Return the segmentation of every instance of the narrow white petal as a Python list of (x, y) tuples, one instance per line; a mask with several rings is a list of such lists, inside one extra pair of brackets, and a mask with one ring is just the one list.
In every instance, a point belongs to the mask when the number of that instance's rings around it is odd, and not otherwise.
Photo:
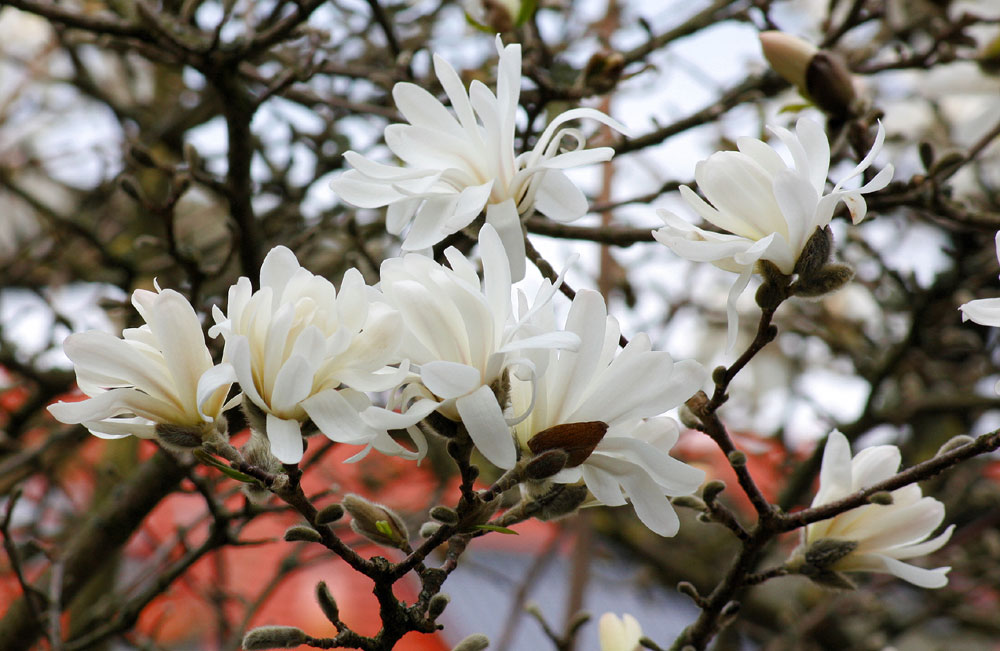
[(277, 413), (289, 415), (301, 401), (308, 397), (312, 390), (314, 369), (312, 363), (302, 356), (296, 355), (289, 358), (282, 366), (277, 374), (272, 392), (270, 403), (271, 409)]
[(544, 175), (538, 184), (535, 197), (535, 209), (547, 217), (561, 223), (568, 223), (578, 219), (587, 213), (589, 205), (582, 191), (560, 170), (551, 169), (541, 173)]
[(215, 420), (222, 412), (224, 402), (232, 384), (236, 382), (236, 374), (231, 364), (224, 363), (208, 369), (198, 380), (197, 389), (197, 404), (199, 412), (207, 421)]
[(303, 401), (301, 405), (306, 412), (323, 434), (332, 441), (357, 445), (365, 444), (374, 439), (378, 431), (367, 424), (359, 414), (359, 405), (352, 404), (342, 392), (331, 389), (317, 393)]
[(266, 433), (269, 441), (272, 454), (282, 463), (293, 464), (297, 463), (302, 459), (304, 448), (300, 429), (300, 425), (297, 421), (284, 419), (268, 412), (266, 422)]
[(975, 300), (963, 304), (960, 308), (963, 321), (970, 320), (979, 324), (994, 327), (1000, 327), (1000, 298), (988, 298)]
[(516, 464), (516, 447), (509, 427), (491, 389), (486, 386), (482, 386), (474, 392), (458, 398), (455, 404), (463, 423), (480, 453), (489, 461), (500, 468), (509, 469)]
[(818, 506), (835, 500), (852, 492), (852, 470), (850, 446), (845, 436), (837, 430), (833, 430), (828, 437), (824, 450), (820, 473), (820, 487), (811, 505)]
[(946, 586), (948, 582), (947, 575), (951, 568), (946, 566), (934, 569), (925, 569), (911, 565), (887, 556), (877, 555), (883, 563), (886, 571), (916, 586), (931, 589), (937, 589)]

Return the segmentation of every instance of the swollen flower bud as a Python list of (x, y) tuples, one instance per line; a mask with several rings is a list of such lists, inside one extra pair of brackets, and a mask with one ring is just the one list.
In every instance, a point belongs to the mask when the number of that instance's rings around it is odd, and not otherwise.
[(307, 639), (305, 632), (298, 628), (287, 626), (263, 626), (255, 629), (246, 634), (242, 642), (242, 647), (247, 651), (260, 651), (268, 649), (279, 649), (294, 648), (305, 643)]
[(319, 524), (330, 524), (337, 521), (344, 516), (345, 510), (343, 506), (339, 504), (332, 504), (325, 507), (318, 512), (316, 518), (316, 522)]
[(316, 585), (316, 596), (318, 604), (326, 617), (331, 623), (336, 624), (340, 623), (339, 616), (339, 609), (333, 596), (325, 582), (321, 581)]
[(820, 50), (809, 42), (779, 31), (766, 31), (759, 35), (764, 56), (779, 75), (798, 88), (800, 92), (824, 111), (835, 116), (844, 116), (850, 113), (857, 97), (852, 75), (840, 57), (830, 51)]
[(389, 508), (375, 503), (355, 494), (347, 494), (342, 502), (343, 506), (352, 517), (351, 526), (355, 532), (379, 544), (397, 548), (403, 548), (408, 544), (409, 536), (407, 528), (401, 517)]
[(431, 598), (428, 605), (427, 616), (431, 621), (436, 620), (443, 612), (450, 602), (450, 597), (445, 593), (440, 593)]
[(295, 525), (286, 530), (284, 535), (284, 539), (289, 542), (303, 541), (304, 542), (320, 542), (322, 539), (321, 535), (314, 529), (308, 526), (302, 525)]
[(467, 637), (457, 644), (451, 651), (482, 651), (489, 646), (489, 639), (485, 634), (477, 633)]

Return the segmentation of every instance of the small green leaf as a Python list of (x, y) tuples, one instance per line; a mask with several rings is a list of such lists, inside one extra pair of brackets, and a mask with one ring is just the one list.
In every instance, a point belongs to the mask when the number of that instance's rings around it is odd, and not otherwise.
[(504, 527), (495, 525), (485, 524), (480, 524), (473, 527), (475, 529), (486, 531), (491, 531), (508, 535), (519, 535), (517, 532), (509, 528)]
[(784, 106), (779, 109), (779, 114), (784, 113), (797, 113), (815, 106), (812, 102), (803, 102), (801, 103), (792, 103)]
[(193, 455), (201, 462), (216, 468), (229, 477), (245, 483), (250, 483), (259, 484), (258, 480), (250, 475), (237, 470), (221, 462), (209, 453), (203, 449), (200, 448), (193, 451)]
[(376, 529), (381, 533), (391, 538), (395, 538), (394, 532), (389, 522), (385, 520), (377, 520), (375, 524)]

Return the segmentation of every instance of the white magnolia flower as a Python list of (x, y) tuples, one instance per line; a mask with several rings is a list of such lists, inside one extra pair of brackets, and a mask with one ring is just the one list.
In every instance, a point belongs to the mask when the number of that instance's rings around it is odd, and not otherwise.
[(506, 418), (493, 388), (510, 372), (515, 371), (533, 385), (537, 367), (529, 357), (533, 350), (575, 346), (579, 339), (571, 333), (538, 330), (531, 322), (532, 315), (548, 303), (554, 291), (551, 285), (544, 284), (531, 310), (516, 319), (512, 307), (510, 270), (503, 246), (495, 229), (487, 223), (479, 234), (484, 279), (481, 284), (475, 268), (457, 249), (450, 248), (445, 252), (450, 269), (423, 255), (413, 254), (386, 260), (381, 266), (381, 288), (387, 301), (402, 314), (406, 333), (401, 352), (418, 370), (419, 382), (410, 382), (403, 396), (421, 395), (441, 402), (438, 411), (450, 419), (462, 422), (479, 451), (492, 463), (502, 468), (510, 468), (516, 463), (516, 447), (509, 428), (519, 417)]
[(155, 291), (135, 290), (131, 301), (147, 325), (136, 328), (124, 329), (122, 340), (106, 332), (92, 331), (70, 335), (64, 342), (64, 351), (74, 364), (79, 388), (91, 399), (72, 403), (61, 402), (48, 407), (57, 420), (66, 423), (83, 423), (94, 435), (104, 438), (119, 438), (130, 435), (154, 439), (157, 425), (173, 425), (191, 429), (193, 434), (208, 435), (222, 414), (226, 397), (235, 377), (232, 367), (228, 364), (214, 365), (205, 342), (200, 320), (185, 297), (173, 290), (160, 290)]
[(653, 233), (656, 239), (689, 260), (710, 262), (723, 269), (741, 274), (729, 294), (728, 308), (730, 339), (736, 335), (735, 301), (746, 287), (759, 260), (768, 260), (790, 276), (807, 242), (818, 229), (828, 225), (839, 202), (845, 202), (855, 225), (865, 217), (867, 207), (862, 195), (884, 188), (892, 178), (893, 166), (887, 165), (870, 181), (857, 189), (846, 189), (842, 185), (868, 169), (881, 149), (885, 135), (884, 128), (879, 125), (874, 145), (868, 155), (829, 192), (825, 193), (830, 157), (829, 143), (822, 126), (807, 118), (799, 118), (795, 134), (779, 126), (770, 128), (789, 151), (793, 162), (790, 166), (771, 146), (760, 140), (746, 137), (737, 139), (738, 151), (717, 152), (696, 165), (695, 178), (708, 203), (685, 185), (680, 190), (683, 198), (704, 219), (725, 232), (704, 230), (667, 211), (657, 211), (667, 225)]
[[(582, 289), (576, 296), (567, 319), (566, 331), (580, 336), (579, 350), (551, 351), (546, 371), (535, 387), (534, 408), (514, 430), (523, 449), (528, 450), (532, 438), (553, 426), (577, 423), (606, 423), (607, 431), (583, 462), (563, 469), (551, 478), (558, 483), (584, 482), (596, 500), (608, 506), (624, 505), (628, 497), (641, 521), (658, 534), (668, 536), (676, 534), (680, 523), (666, 496), (689, 495), (703, 482), (704, 473), (673, 458), (668, 454), (679, 436), (678, 426), (671, 418), (651, 418), (679, 405), (696, 392), (707, 379), (707, 373), (697, 361), (686, 360), (675, 363), (667, 353), (651, 350), (649, 338), (643, 333), (635, 336), (616, 358), (620, 331), (617, 320), (607, 315), (603, 298), (596, 292)], [(512, 401), (516, 411), (531, 408), (532, 388), (516, 380), (512, 384)]]
[(402, 336), (400, 315), (378, 299), (377, 291), (367, 286), (357, 269), (350, 269), (343, 277), (339, 295), (331, 282), (301, 267), (292, 251), (279, 245), (270, 251), (263, 262), (260, 275), (261, 288), (253, 293), (249, 279), (244, 276), (229, 289), (227, 313), (215, 307), (213, 311), (216, 323), (208, 332), (214, 337), (220, 334), (225, 338), (224, 358), (233, 364), (243, 395), (266, 415), (266, 432), (273, 454), (283, 463), (298, 463), (304, 453), (300, 424), (309, 417), (330, 440), (367, 447), (352, 460), (364, 455), (373, 447), (384, 453), (415, 458), (424, 454), (424, 440), (417, 440), (417, 453), (408, 451), (389, 436), (387, 430), (411, 426), (433, 409), (433, 404), (416, 405), (405, 415), (374, 407), (362, 391), (384, 391), (399, 383), (408, 370), (389, 366), (399, 361), (397, 352)]
[(602, 615), (598, 622), (600, 651), (640, 651), (640, 646), (639, 642), (642, 637), (642, 630), (637, 620), (632, 615), (625, 613), (620, 620), (615, 614), (609, 612)]
[[(354, 168), (332, 182), (333, 189), (344, 201), (365, 209), (389, 206), (386, 221), (388, 231), (397, 235), (412, 223), (402, 247), (409, 252), (424, 249), (465, 227), (486, 208), (486, 222), (495, 227), (506, 247), (514, 281), (524, 276), (525, 256), (521, 218), (534, 210), (560, 222), (574, 221), (588, 212), (587, 199), (562, 170), (611, 159), (612, 148), (583, 149), (585, 138), (578, 129), (560, 128), (566, 122), (582, 118), (593, 119), (623, 131), (624, 126), (595, 109), (579, 108), (563, 112), (549, 123), (530, 152), (515, 155), (515, 123), (520, 90), (521, 48), (516, 44), (504, 47), (497, 37), (499, 56), (496, 96), (482, 83), (474, 80), (467, 94), (458, 74), (442, 57), (434, 56), (434, 70), (451, 103), (454, 114), (426, 90), (412, 83), (397, 83), (392, 92), (397, 107), (410, 124), (390, 124), (384, 131), (386, 145), (404, 163), (402, 167), (374, 162), (350, 150), (344, 157)], [(568, 141), (570, 150), (559, 153)]]
[[(935, 538), (927, 540), (928, 536), (939, 527), (945, 515), (943, 504), (934, 498), (924, 497), (918, 484), (912, 484), (891, 492), (893, 502), (887, 505), (869, 504), (848, 511), (829, 519), (808, 525), (804, 530), (802, 550), (820, 539), (828, 539), (857, 542), (857, 548), (828, 568), (837, 571), (866, 571), (890, 573), (920, 587), (939, 588), (946, 585), (949, 566), (928, 570), (901, 561), (931, 553), (943, 546), (950, 538), (954, 525)], [(813, 507), (833, 502), (891, 477), (896, 473), (901, 461), (899, 449), (891, 445), (876, 446), (864, 449), (852, 459), (849, 443), (844, 435), (835, 430), (830, 435), (824, 451), (820, 477), (820, 487), (812, 503)]]
[[(979, 299), (967, 302), (958, 308), (962, 311), (963, 321), (970, 320), (979, 324), (994, 327), (1000, 327), (1000, 298), (989, 298), (987, 299)], [(995, 237), (998, 260), (1000, 260), (1000, 232), (998, 232)]]

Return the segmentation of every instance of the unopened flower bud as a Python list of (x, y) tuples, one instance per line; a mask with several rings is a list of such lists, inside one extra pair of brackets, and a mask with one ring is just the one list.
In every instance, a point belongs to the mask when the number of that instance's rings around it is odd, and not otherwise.
[(589, 421), (556, 425), (536, 434), (528, 441), (528, 446), (533, 454), (540, 455), (549, 450), (562, 449), (569, 455), (565, 467), (570, 468), (578, 466), (588, 458), (603, 438), (608, 430), (608, 424), (601, 421)]
[(836, 291), (848, 283), (854, 277), (854, 271), (850, 266), (842, 264), (829, 264), (809, 277), (802, 277), (792, 287), (794, 295), (802, 297), (818, 297)]
[[(805, 552), (805, 562), (812, 569), (825, 570), (854, 551), (858, 546), (858, 542), (853, 540), (843, 540), (828, 538), (822, 538), (812, 543)], [(804, 573), (808, 573), (808, 569), (804, 568)]]
[(320, 542), (322, 539), (321, 534), (311, 527), (303, 525), (295, 525), (286, 530), (284, 535), (284, 539), (289, 542), (301, 541), (306, 542)]
[(852, 75), (840, 58), (832, 52), (820, 50), (809, 42), (779, 31), (766, 31), (759, 35), (764, 55), (776, 72), (824, 111), (835, 116), (850, 115), (857, 96)]
[(316, 598), (319, 605), (325, 616), (331, 623), (336, 624), (340, 622), (339, 617), (339, 609), (333, 596), (325, 582), (321, 581), (316, 585)]
[(832, 249), (832, 231), (828, 225), (824, 228), (817, 228), (804, 246), (793, 271), (801, 276), (809, 277), (819, 271), (829, 261)]
[(559, 484), (552, 487), (550, 491), (537, 500), (542, 506), (541, 511), (535, 516), (541, 520), (552, 520), (572, 514), (582, 505), (590, 493), (585, 484)]
[(729, 462), (732, 467), (737, 468), (745, 466), (747, 462), (747, 457), (745, 453), (739, 450), (732, 450), (727, 456)]
[(307, 639), (305, 632), (295, 627), (285, 626), (265, 626), (254, 629), (245, 635), (242, 642), (242, 646), (245, 651), (259, 651), (269, 649), (279, 649), (294, 648), (305, 643)]
[(524, 471), (526, 477), (533, 480), (542, 480), (556, 474), (566, 466), (570, 458), (569, 453), (562, 449), (551, 449), (537, 456), (526, 464)]
[(695, 586), (691, 583), (687, 581), (680, 581), (676, 587), (678, 591), (692, 599), (695, 603), (700, 605), (703, 601), (703, 599)]
[(707, 507), (706, 503), (701, 499), (692, 495), (687, 495), (670, 498), (671, 503), (675, 506), (689, 508), (700, 511), (705, 511)]
[(726, 484), (721, 480), (712, 480), (705, 484), (702, 490), (702, 497), (706, 503), (710, 503), (714, 501), (720, 493), (726, 489)]
[(178, 425), (162, 423), (157, 423), (154, 428), (158, 440), (167, 448), (176, 451), (188, 452), (192, 448), (199, 447), (203, 441), (204, 428), (198, 426)]
[(816, 46), (802, 39), (777, 30), (760, 32), (759, 38), (764, 56), (778, 75), (801, 90), (806, 88), (806, 74), (810, 61), (819, 51)]
[(611, 90), (616, 86), (620, 79), (626, 63), (624, 56), (620, 52), (598, 51), (591, 56), (582, 73), (582, 83), (584, 87), (592, 89), (598, 93), (605, 93)]
[(682, 403), (679, 408), (678, 412), (681, 423), (686, 427), (690, 429), (697, 429), (703, 426), (700, 420), (686, 403)]
[(347, 494), (342, 502), (343, 506), (352, 517), (351, 526), (355, 532), (379, 544), (397, 548), (405, 547), (408, 543), (409, 535), (405, 524), (400, 516), (386, 506), (375, 503), (355, 494)]
[(443, 505), (439, 505), (432, 508), (429, 513), (430, 517), (438, 522), (445, 524), (454, 525), (459, 522), (459, 517), (456, 510)]
[(433, 536), (440, 528), (442, 524), (435, 522), (425, 522), (420, 526), (419, 533), (420, 537), (425, 538), (429, 538)]
[(345, 510), (341, 504), (334, 503), (327, 506), (322, 509), (317, 513), (316, 520), (317, 524), (330, 524), (337, 521), (343, 517)]
[(893, 505), (894, 499), (891, 492), (885, 491), (879, 491), (869, 496), (868, 501), (873, 504), (884, 505)]
[(489, 645), (489, 638), (483, 634), (477, 633), (467, 637), (460, 642), (451, 651), (484, 651)]
[(725, 626), (732, 622), (739, 614), (741, 607), (740, 603), (736, 601), (728, 601), (723, 607), (720, 613), (719, 620), (720, 626)]
[(945, 442), (938, 450), (935, 456), (939, 456), (968, 444), (974, 442), (974, 438), (967, 435), (957, 435)]
[(135, 178), (128, 176), (122, 176), (119, 181), (119, 185), (123, 191), (136, 201), (142, 204), (146, 204), (147, 203), (145, 195)]
[(428, 603), (427, 616), (431, 621), (435, 621), (443, 612), (450, 602), (450, 597), (445, 593), (439, 593), (430, 599), (429, 603)]

